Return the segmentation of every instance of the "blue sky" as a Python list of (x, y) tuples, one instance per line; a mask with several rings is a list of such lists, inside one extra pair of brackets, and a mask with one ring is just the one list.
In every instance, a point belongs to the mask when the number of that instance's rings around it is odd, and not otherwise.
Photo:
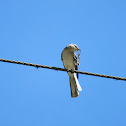
[[(46, 65), (60, 67), (64, 68), (61, 59), (61, 53), (64, 47), (72, 43), (77, 44), (82, 51), (79, 69), (78, 70), (122, 77), (126, 77), (126, 60), (125, 56), (126, 52), (126, 1), (122, 0), (91, 0), (87, 1), (81, 0), (66, 0), (62, 1), (54, 0), (49, 0), (45, 1), (41, 0), (23, 0), (19, 1), (15, 0), (7, 0), (5, 1), (0, 1), (0, 58)], [(78, 98), (71, 98), (70, 93), (69, 77), (66, 72), (44, 69), (12, 64), (0, 62), (0, 74), (1, 78), (0, 89), (0, 126), (50, 126), (48, 125), (57, 126), (66, 126), (71, 125), (75, 126), (79, 125), (90, 126), (126, 126), (126, 82), (122, 81), (84, 75), (79, 75), (79, 82), (83, 89)]]

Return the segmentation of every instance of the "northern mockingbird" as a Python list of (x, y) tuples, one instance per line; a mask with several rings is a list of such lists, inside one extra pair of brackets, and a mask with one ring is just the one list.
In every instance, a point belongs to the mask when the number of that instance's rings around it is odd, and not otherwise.
[[(78, 70), (78, 68), (79, 62), (75, 53), (73, 52), (76, 51), (80, 50), (76, 44), (71, 44), (67, 46), (66, 46), (62, 52), (61, 56), (62, 60), (63, 63), (65, 68), (70, 70), (70, 69), (74, 70)], [(71, 92), (71, 97), (75, 97), (79, 96), (79, 91), (82, 91), (82, 89), (79, 83), (77, 77), (78, 79), (78, 74), (74, 73), (68, 72), (70, 82)]]

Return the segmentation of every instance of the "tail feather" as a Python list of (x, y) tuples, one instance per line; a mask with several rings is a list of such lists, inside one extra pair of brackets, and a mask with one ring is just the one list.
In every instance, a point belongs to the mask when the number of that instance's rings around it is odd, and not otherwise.
[(78, 90), (81, 91), (82, 91), (82, 89), (78, 81), (76, 73), (74, 73), (74, 76)]
[(71, 97), (75, 97), (79, 96), (79, 91), (83, 90), (82, 89), (80, 86), (80, 85), (78, 81), (75, 73), (69, 73), (69, 77), (71, 90)]

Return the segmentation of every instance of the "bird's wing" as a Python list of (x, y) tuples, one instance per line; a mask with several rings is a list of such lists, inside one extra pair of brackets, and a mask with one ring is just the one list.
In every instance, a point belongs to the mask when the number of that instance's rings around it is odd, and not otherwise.
[[(73, 58), (74, 60), (75, 70), (79, 70), (78, 69), (79, 62), (75, 53), (74, 52)], [(77, 74), (77, 79), (78, 77), (78, 72)]]

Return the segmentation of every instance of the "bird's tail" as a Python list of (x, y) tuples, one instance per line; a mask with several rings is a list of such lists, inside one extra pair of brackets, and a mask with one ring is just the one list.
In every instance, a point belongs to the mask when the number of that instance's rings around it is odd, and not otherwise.
[(79, 91), (82, 91), (82, 89), (79, 83), (77, 78), (76, 73), (68, 73), (69, 75), (70, 84), (71, 90), (71, 97), (75, 97), (79, 96)]

